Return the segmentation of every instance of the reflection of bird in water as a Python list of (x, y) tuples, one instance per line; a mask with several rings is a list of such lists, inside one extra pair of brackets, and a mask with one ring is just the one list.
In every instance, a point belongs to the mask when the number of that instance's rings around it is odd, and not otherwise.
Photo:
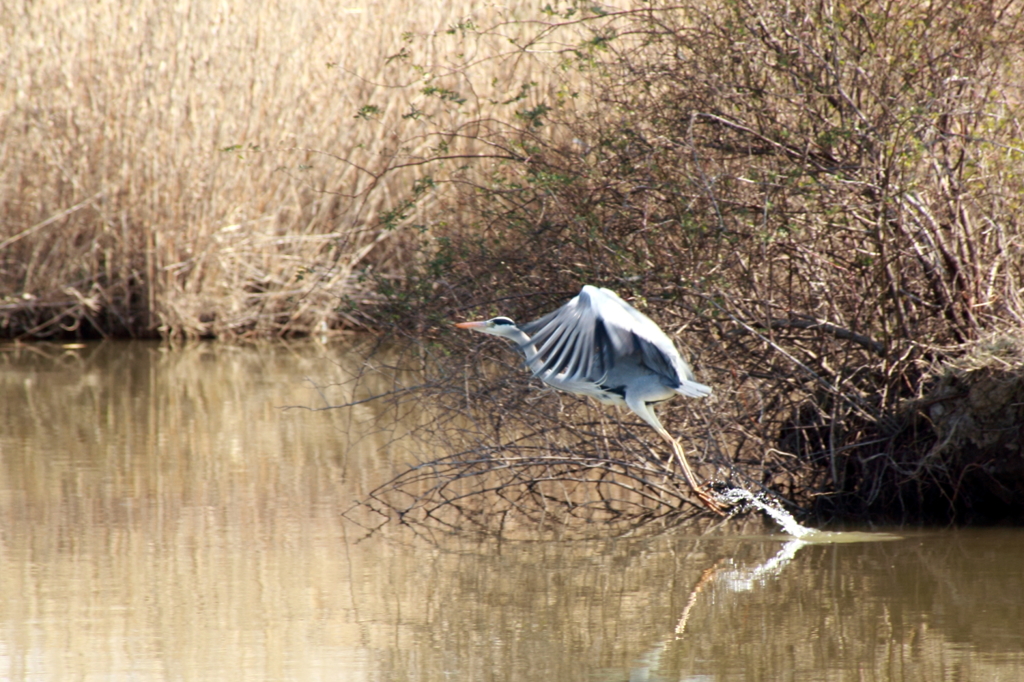
[(722, 509), (708, 490), (698, 482), (679, 444), (662, 425), (651, 406), (679, 394), (690, 397), (706, 397), (712, 389), (696, 381), (693, 373), (672, 342), (655, 323), (608, 289), (585, 286), (578, 295), (560, 308), (534, 321), (518, 326), (506, 316), (483, 321), (458, 323), (456, 327), (504, 337), (516, 344), (526, 357), (526, 362), (533, 375), (552, 387), (568, 392), (592, 397), (605, 404), (627, 407), (649, 424), (670, 446), (689, 484), (709, 509), (722, 514)]

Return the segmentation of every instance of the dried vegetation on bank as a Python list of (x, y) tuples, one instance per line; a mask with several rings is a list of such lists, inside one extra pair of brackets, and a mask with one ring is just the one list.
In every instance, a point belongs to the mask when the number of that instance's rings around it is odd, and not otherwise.
[[(613, 468), (607, 461), (652, 462), (658, 454), (641, 425), (563, 396), (546, 396), (539, 412), (506, 348), (440, 332), (450, 317), (502, 314), (527, 320), (559, 305), (584, 283), (607, 285), (627, 297), (687, 345), (701, 380), (714, 386), (717, 394), (703, 404), (672, 404), (668, 420), (705, 462), (705, 477), (774, 492), (798, 507), (828, 516), (976, 522), (1024, 519), (1018, 472), (1024, 463), (1018, 395), (1024, 372), (1018, 359), (961, 376), (970, 391), (989, 393), (986, 375), (1006, 388), (997, 414), (948, 419), (919, 406), (949, 400), (948, 362), (976, 352), (981, 338), (1020, 336), (1024, 323), (1024, 246), (1021, 130), (1023, 28), (1017, 5), (991, 3), (914, 5), (729, 2), (550, 17), (542, 32), (546, 41), (563, 44), (567, 98), (553, 101), (503, 141), (520, 159), (492, 164), (486, 181), (463, 181), (426, 254), (374, 312), (377, 323), (407, 329), (419, 338), (439, 333), (449, 385), (463, 389), (448, 405), (473, 416), (476, 431), (460, 451), (474, 465), (444, 480), (466, 486), (465, 471), (484, 469), (515, 493), (516, 513), (628, 515), (630, 495), (646, 495), (644, 514), (685, 513), (651, 473), (640, 490), (614, 488), (582, 504), (565, 490), (538, 490), (535, 482), (591, 480)], [(519, 433), (568, 444), (581, 470), (561, 467), (557, 478)], [(436, 488), (407, 508), (443, 509)], [(513, 365), (495, 375), (479, 373), (483, 357)], [(525, 461), (535, 468), (523, 482), (508, 463)], [(970, 400), (947, 413), (963, 416)], [(999, 448), (978, 446), (997, 438)], [(564, 28), (574, 40), (556, 38)]]
[[(353, 325), (339, 305), (342, 296), (361, 297), (373, 288), (358, 276), (368, 271), (389, 273), (415, 256), (396, 222), (430, 209), (434, 193), (425, 191), (411, 211), (405, 193), (423, 175), (422, 160), (436, 155), (442, 139), (431, 133), (452, 126), (452, 110), (485, 118), (493, 107), (487, 88), (452, 99), (453, 87), (446, 62), (457, 48), (457, 28), (475, 4), (394, 1), (285, 3), (238, 0), (178, 4), (146, 0), (132, 4), (48, 1), (3, 3), (0, 18), (0, 336), (25, 340), (68, 337), (149, 336), (238, 338), (288, 335)], [(527, 74), (511, 61), (495, 61), (487, 74), (498, 84), (525, 77), (543, 84), (544, 74)], [(404, 56), (416, 40), (427, 46), (423, 71), (410, 72)], [(476, 10), (476, 21), (497, 22), (498, 9)], [(450, 144), (452, 152), (466, 152), (470, 135)], [(480, 47), (495, 53), (494, 38)]]
[[(970, 472), (1020, 470), (1016, 387), (999, 419), (960, 416), (968, 403), (947, 406), (954, 374), (967, 384), (997, 369), (943, 370), (993, 335), (1020, 336), (1024, 323), (1022, 10), (1018, 3), (777, 3), (741, 0), (609, 8), (566, 3), (527, 16), (436, 16), (428, 29), (362, 50), (365, 69), (339, 57), (329, 6), (311, 17), (268, 7), (245, 21), (225, 15), (156, 22), (110, 14), (104, 25), (127, 49), (109, 51), (94, 40), (48, 42), (43, 32), (11, 53), (37, 78), (7, 89), (4, 128), (25, 131), (25, 144), (4, 146), (4, 230), (0, 242), (6, 335), (39, 335), (87, 323), (104, 332), (223, 336), (296, 333), (337, 326), (364, 327), (414, 339), (426, 378), (419, 390), (401, 394), (443, 414), (452, 460), (430, 463), (381, 489), (382, 511), (407, 516), (457, 510), (455, 519), (626, 518), (632, 523), (686, 512), (685, 493), (660, 463), (658, 447), (633, 420), (557, 394), (537, 397), (507, 349), (448, 331), (451, 319), (500, 313), (527, 320), (560, 304), (585, 282), (614, 288), (680, 339), (715, 397), (695, 408), (674, 402), (665, 421), (698, 453), (708, 477), (773, 491), (795, 505), (827, 514), (970, 520), (1023, 519), (1018, 488), (986, 507), (969, 494)], [(241, 54), (225, 77), (211, 78), (225, 42)], [(977, 444), (993, 429), (1010, 435), (1001, 458)], [(1022, 381), (1019, 357), (999, 370), (998, 386)], [(59, 107), (33, 105), (49, 82)], [(188, 96), (197, 78), (218, 85)], [(104, 89), (127, 81), (124, 97)]]

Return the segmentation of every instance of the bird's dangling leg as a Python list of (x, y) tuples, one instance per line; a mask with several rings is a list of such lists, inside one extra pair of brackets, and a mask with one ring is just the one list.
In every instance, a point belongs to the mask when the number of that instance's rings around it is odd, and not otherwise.
[(720, 516), (725, 516), (725, 511), (705, 485), (700, 483), (689, 464), (687, 459), (679, 442), (666, 432), (661, 434), (664, 439), (670, 444), (675, 458), (679, 464), (688, 483), (707, 508)]
[(725, 516), (725, 511), (708, 488), (700, 483), (690, 466), (680, 445), (663, 426), (655, 413), (645, 401), (632, 395), (627, 391), (625, 398), (626, 405), (635, 413), (647, 422), (669, 445), (677, 462), (678, 462), (689, 485), (708, 509), (721, 516)]

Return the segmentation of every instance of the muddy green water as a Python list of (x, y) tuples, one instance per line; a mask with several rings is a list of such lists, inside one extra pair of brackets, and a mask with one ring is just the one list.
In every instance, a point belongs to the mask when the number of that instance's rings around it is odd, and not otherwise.
[(1024, 680), (1024, 530), (899, 529), (902, 540), (800, 545), (760, 523), (739, 523), (703, 536), (682, 530), (648, 538), (494, 543), (455, 537), (430, 545), (397, 527), (370, 537), (342, 516), (352, 501), (423, 452), (424, 443), (403, 437), (419, 416), (383, 414), (371, 403), (341, 411), (284, 410), (287, 405), (315, 406), (392, 388), (406, 379), (369, 372), (344, 345), (194, 346), (174, 350), (153, 343), (0, 346), (0, 680), (473, 680), (602, 681), (895, 680)]

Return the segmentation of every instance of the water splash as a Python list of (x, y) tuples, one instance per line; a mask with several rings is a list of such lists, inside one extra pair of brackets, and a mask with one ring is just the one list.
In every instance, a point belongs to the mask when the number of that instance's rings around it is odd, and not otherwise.
[(798, 523), (792, 515), (783, 509), (775, 502), (762, 495), (755, 495), (749, 491), (741, 488), (731, 488), (722, 492), (717, 492), (715, 497), (731, 505), (744, 504), (756, 507), (764, 512), (779, 524), (785, 532), (797, 539), (806, 540), (818, 535), (822, 532), (804, 526)]
[(798, 544), (792, 546), (792, 552), (807, 544), (837, 544), (901, 540), (904, 536), (881, 532), (837, 531), (824, 531), (806, 527), (800, 524), (776, 502), (765, 495), (756, 495), (742, 488), (731, 488), (715, 493), (718, 500), (724, 504), (734, 505), (753, 506), (761, 510), (778, 523), (786, 533), (793, 537)]

